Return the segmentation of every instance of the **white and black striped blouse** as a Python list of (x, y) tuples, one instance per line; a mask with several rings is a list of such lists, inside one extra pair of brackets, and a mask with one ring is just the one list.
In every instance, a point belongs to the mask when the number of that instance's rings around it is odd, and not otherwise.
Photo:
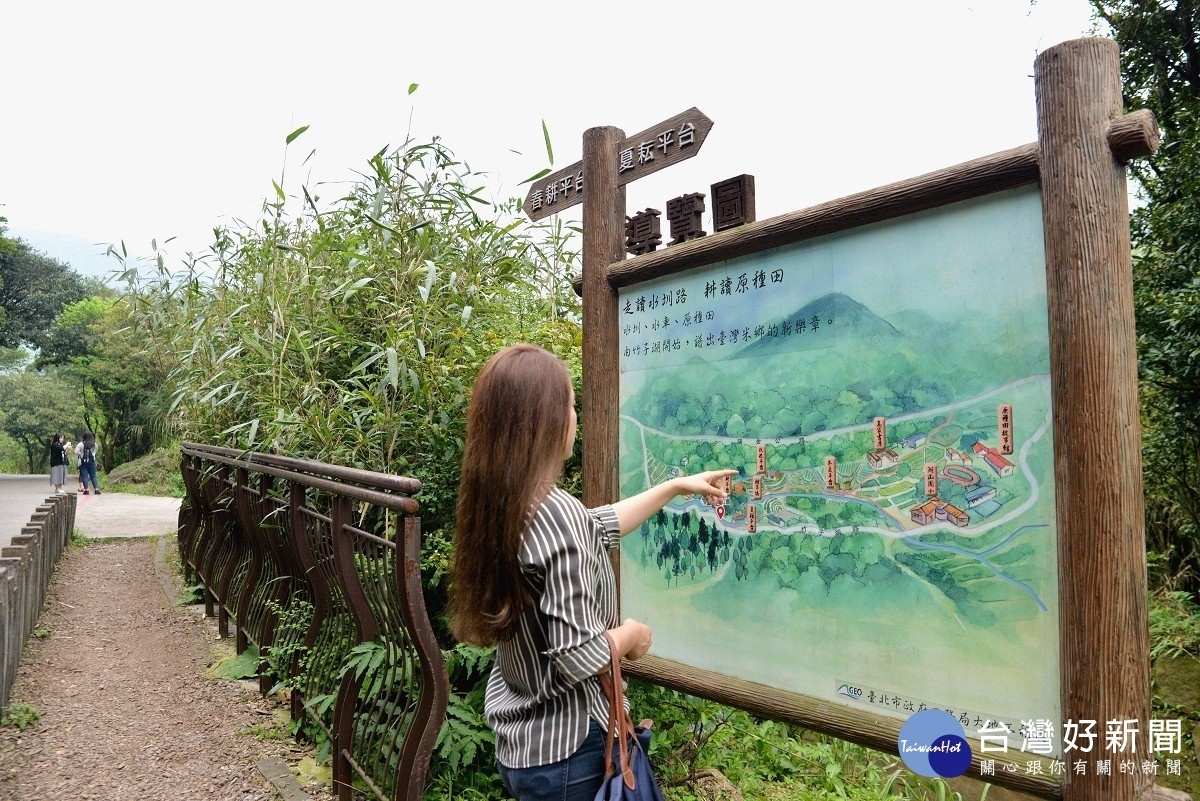
[(615, 576), (605, 550), (616, 548), (620, 539), (619, 524), (611, 505), (592, 510), (561, 489), (554, 486), (523, 534), (519, 557), (536, 603), (527, 608), (515, 626), (513, 636), (500, 643), (486, 693), (485, 714), (495, 734), (497, 761), (512, 769), (548, 764), (567, 758), (581, 745), (587, 733), (589, 716), (606, 727), (609, 707), (595, 677), (610, 659), (604, 631), (619, 624)]

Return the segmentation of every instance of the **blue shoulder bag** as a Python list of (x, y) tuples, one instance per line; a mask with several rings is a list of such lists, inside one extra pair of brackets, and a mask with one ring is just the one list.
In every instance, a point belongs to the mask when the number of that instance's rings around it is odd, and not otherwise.
[(626, 708), (619, 658), (612, 637), (606, 632), (610, 653), (611, 671), (600, 677), (601, 686), (608, 698), (609, 714), (605, 780), (595, 797), (595, 801), (662, 801), (662, 796), (651, 771), (645, 748), (649, 741), (649, 721), (644, 721), (642, 726), (635, 727)]

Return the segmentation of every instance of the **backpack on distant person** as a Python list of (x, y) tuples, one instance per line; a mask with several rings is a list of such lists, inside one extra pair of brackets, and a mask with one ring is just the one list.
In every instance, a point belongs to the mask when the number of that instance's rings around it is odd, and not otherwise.
[(82, 450), (80, 458), (80, 466), (89, 466), (95, 463), (95, 454), (96, 452), (94, 448), (90, 448), (85, 446)]

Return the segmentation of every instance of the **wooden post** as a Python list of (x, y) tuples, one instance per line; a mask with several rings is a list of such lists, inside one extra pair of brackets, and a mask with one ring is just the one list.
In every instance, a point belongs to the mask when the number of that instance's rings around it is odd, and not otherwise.
[(607, 279), (607, 266), (624, 259), (625, 188), (618, 184), (618, 146), (625, 132), (614, 127), (597, 127), (586, 130), (583, 137), (583, 244), (582, 249), (583, 373), (581, 421), (583, 432), (583, 502), (590, 508), (618, 500), (619, 426), (619, 354), (615, 345), (618, 340), (618, 301), (616, 291)]
[[(1064, 756), (1089, 762), (1086, 774), (1065, 770), (1064, 799), (1138, 799), (1153, 784), (1151, 775), (1119, 772), (1120, 762), (1150, 760), (1148, 727), (1150, 702), (1144, 525), (1130, 242), (1125, 170), (1109, 146), (1109, 130), (1122, 114), (1118, 48), (1111, 40), (1091, 38), (1068, 41), (1041, 53), (1035, 65), (1049, 307), (1050, 366), (1054, 400), (1055, 468), (1059, 553), (1062, 721), (1096, 721), (1097, 738), (1090, 754), (1073, 752)], [(1136, 747), (1109, 753), (1105, 735), (1108, 721), (1137, 721)], [(1096, 760), (1112, 759), (1110, 775), (1099, 775)]]

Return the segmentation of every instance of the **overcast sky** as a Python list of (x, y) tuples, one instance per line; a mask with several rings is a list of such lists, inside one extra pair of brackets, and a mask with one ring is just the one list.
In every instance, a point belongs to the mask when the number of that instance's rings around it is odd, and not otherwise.
[(716, 122), (699, 156), (628, 186), (628, 208), (664, 207), (666, 199), (741, 173), (756, 175), (759, 220), (1036, 140), (1032, 70), (1037, 53), (1091, 29), (1087, 0), (862, 0), (847, 3), (750, 0), (673, 3), (471, 2), (412, 3), (215, 0), (203, 3), (67, 2), (9, 4), (4, 11), (0, 69), (4, 115), (0, 130), (0, 213), (14, 232), (52, 232), (96, 243), (123, 240), (135, 252), (173, 236), (172, 255), (207, 247), (213, 226), (254, 219), (285, 164), (284, 139), (296, 127), (312, 126), (288, 151), (286, 190), (347, 179), (383, 146), (436, 134), (474, 169), (489, 172), (495, 198), (526, 194), (519, 183), (547, 164), (540, 121), (550, 128), (557, 168), (579, 159), (581, 133), (590, 126), (615, 125), (630, 135), (694, 105)]

